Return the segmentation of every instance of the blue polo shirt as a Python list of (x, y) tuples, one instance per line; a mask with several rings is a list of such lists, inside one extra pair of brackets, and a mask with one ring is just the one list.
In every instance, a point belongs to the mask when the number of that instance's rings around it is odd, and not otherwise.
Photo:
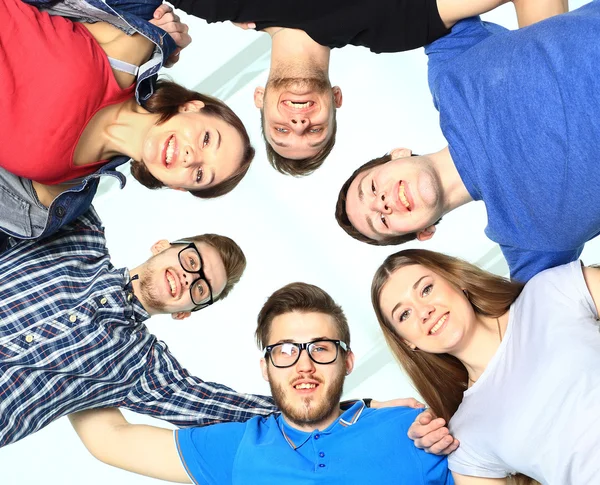
[(375, 410), (366, 407), (361, 400), (345, 410), (340, 418), (323, 431), (303, 432), (291, 427), (281, 415), (264, 418), (254, 418), (244, 423), (227, 423), (199, 428), (189, 428), (175, 431), (175, 438), (182, 463), (194, 484), (225, 484), (262, 485), (269, 483), (290, 485), (297, 484), (311, 484), (346, 485), (354, 483), (403, 484), (409, 485), (430, 484), (454, 484), (445, 457), (428, 454), (417, 448), (407, 436), (408, 428), (422, 410), (400, 407)]

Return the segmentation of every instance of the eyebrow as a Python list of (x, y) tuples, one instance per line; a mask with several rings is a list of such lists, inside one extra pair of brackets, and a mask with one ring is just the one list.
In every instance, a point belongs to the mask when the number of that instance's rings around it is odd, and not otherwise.
[[(301, 342), (297, 342), (293, 339), (282, 339), (275, 343), (270, 345), (275, 345), (285, 343), (299, 343)], [(308, 342), (313, 342), (323, 340), (337, 340), (335, 339), (331, 339), (330, 337), (322, 336), (320, 337), (316, 337), (309, 340)]]
[(289, 146), (291, 145), (280, 142), (277, 141), (271, 137), (272, 140), (274, 144), (280, 147), (291, 147)]
[[(414, 291), (418, 287), (421, 281), (429, 275), (424, 275), (416, 281), (412, 288)], [(395, 312), (402, 304), (402, 302), (398, 302), (394, 307), (392, 310), (391, 314), (392, 318)]]
[(200, 256), (202, 263), (202, 271), (203, 271), (206, 278), (206, 279), (212, 294), (213, 283), (212, 281), (206, 273), (205, 269), (206, 269), (205, 261), (206, 261), (196, 242), (193, 242), (195, 248)]
[(364, 198), (364, 193), (362, 188), (362, 184), (367, 175), (367, 173), (365, 173), (362, 177), (359, 183), (358, 190), (358, 196), (360, 201), (362, 202)]
[(221, 135), (219, 131), (217, 130), (216, 129), (218, 136), (217, 147), (217, 151), (220, 147), (221, 141)]

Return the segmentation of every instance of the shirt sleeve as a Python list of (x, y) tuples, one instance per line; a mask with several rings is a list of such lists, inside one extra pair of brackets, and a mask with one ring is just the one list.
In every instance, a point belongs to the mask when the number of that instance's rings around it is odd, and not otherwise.
[(171, 354), (164, 342), (157, 341), (154, 345), (151, 354), (147, 356), (148, 368), (120, 406), (127, 408), (133, 411), (168, 421), (178, 426), (205, 425), (223, 422), (241, 422), (256, 416), (266, 416), (277, 411), (271, 397), (239, 393), (221, 384), (204, 381), (188, 373)]
[(232, 472), (237, 452), (245, 432), (246, 427), (245, 423), (226, 423), (200, 428), (190, 428), (174, 431), (174, 438), (181, 462), (189, 477), (195, 484), (210, 485), (221, 485), (227, 483), (232, 483)]
[(478, 16), (458, 21), (452, 28), (450, 33), (433, 42), (425, 47), (425, 52), (428, 57), (428, 79), (430, 90), (434, 98), (437, 99), (437, 85), (436, 81), (440, 73), (444, 71), (446, 67), (456, 63), (459, 56), (492, 35), (500, 32), (504, 32), (508, 29), (492, 23), (482, 21)]
[(525, 283), (537, 274), (546, 269), (565, 264), (574, 261), (578, 259), (583, 249), (583, 245), (572, 250), (564, 251), (536, 251), (517, 248), (509, 246), (501, 245), (501, 249), (510, 269), (510, 276), (512, 280)]
[(511, 473), (491, 457), (487, 458), (479, 454), (474, 450), (468, 447), (462, 439), (458, 449), (449, 455), (448, 460), (448, 467), (452, 472), (467, 476), (486, 478), (505, 478)]

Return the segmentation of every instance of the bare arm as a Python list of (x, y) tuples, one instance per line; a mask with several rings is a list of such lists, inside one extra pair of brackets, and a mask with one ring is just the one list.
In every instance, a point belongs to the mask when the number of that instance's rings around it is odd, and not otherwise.
[(82, 411), (69, 415), (69, 419), (83, 443), (93, 456), (104, 463), (129, 471), (154, 478), (181, 483), (191, 483), (179, 458), (172, 431), (152, 426), (142, 425), (133, 425), (127, 422), (120, 411), (115, 408), (107, 408)]
[(456, 485), (504, 485), (509, 483), (507, 478), (494, 479), (496, 478), (485, 478), (468, 476), (462, 475), (452, 472), (453, 477)]
[(595, 304), (597, 313), (600, 313), (600, 268), (596, 267), (584, 267), (583, 270), (585, 281)]
[(558, 14), (564, 13), (568, 11), (568, 0), (513, 0), (518, 18), (519, 27), (524, 27)]

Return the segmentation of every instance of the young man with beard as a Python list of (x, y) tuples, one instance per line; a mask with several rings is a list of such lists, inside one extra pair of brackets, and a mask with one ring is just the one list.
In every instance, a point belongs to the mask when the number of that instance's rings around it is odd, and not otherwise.
[[(342, 92), (338, 86), (332, 87), (328, 77), (330, 50), (348, 45), (364, 46), (375, 52), (399, 52), (417, 48), (430, 43), (449, 32), (449, 28), (460, 19), (488, 11), (510, 0), (378, 0), (376, 4), (369, 0), (306, 0), (302, 2), (286, 2), (271, 0), (244, 0), (233, 2), (218, 0), (171, 0), (175, 7), (209, 22), (232, 21), (244, 28), (255, 28), (269, 33), (272, 38), (271, 67), (266, 87), (255, 89), (254, 101), (261, 114), (261, 123), (269, 162), (280, 172), (292, 175), (307, 175), (319, 168), (334, 146), (337, 128), (336, 109), (342, 107)], [(512, 0), (522, 20), (532, 22), (537, 18), (540, 5), (548, 2), (536, 0)]]
[(437, 222), (443, 215), (473, 200), (485, 202), (488, 217), (487, 236), (499, 244), (509, 266), (511, 278), (525, 282), (542, 270), (577, 260), (585, 243), (600, 234), (600, 200), (595, 182), (600, 176), (598, 157), (600, 100), (593, 94), (600, 90), (596, 66), (600, 63), (600, 2), (595, 0), (571, 12), (553, 17), (526, 28), (513, 31), (473, 18), (458, 22), (450, 34), (426, 47), (429, 58), (429, 82), (448, 146), (437, 152), (422, 156), (411, 156), (410, 150), (398, 149), (357, 169), (340, 190), (335, 217), (343, 229), (356, 239), (375, 245), (400, 244), (413, 239), (426, 240), (434, 236)]
[(153, 257), (131, 270), (113, 268), (107, 251), (102, 224), (94, 210), (90, 211), (49, 237), (38, 241), (21, 241), (0, 254), (0, 431), (0, 446), (14, 442), (42, 428), (59, 417), (81, 410), (97, 407), (117, 406), (186, 426), (226, 421), (245, 420), (257, 415), (267, 415), (276, 410), (270, 398), (240, 394), (222, 385), (206, 382), (188, 373), (168, 350), (166, 345), (149, 332), (144, 323), (151, 315), (171, 313), (174, 319), (186, 319), (190, 314), (226, 297), (243, 273), (247, 262), (241, 250), (230, 238), (209, 234), (171, 243), (159, 241), (152, 248)]
[(70, 419), (80, 437), (94, 456), (108, 464), (148, 476), (177, 482), (211, 484), (253, 484), (278, 483), (293, 484), (320, 483), (333, 484), (368, 483), (412, 485), (416, 483), (443, 484), (453, 483), (445, 458), (418, 450), (407, 436), (410, 425), (421, 410), (402, 407), (375, 410), (367, 408), (363, 401), (339, 405), (345, 377), (353, 370), (354, 356), (350, 348), (350, 332), (342, 309), (322, 289), (303, 283), (292, 283), (275, 292), (267, 301), (259, 314), (256, 335), (259, 345), (264, 351), (261, 367), (263, 376), (269, 383), (275, 401), (282, 415), (251, 419), (245, 423), (232, 423), (175, 431), (175, 441), (171, 431), (150, 426), (128, 424), (117, 409), (90, 410), (71, 415)]

